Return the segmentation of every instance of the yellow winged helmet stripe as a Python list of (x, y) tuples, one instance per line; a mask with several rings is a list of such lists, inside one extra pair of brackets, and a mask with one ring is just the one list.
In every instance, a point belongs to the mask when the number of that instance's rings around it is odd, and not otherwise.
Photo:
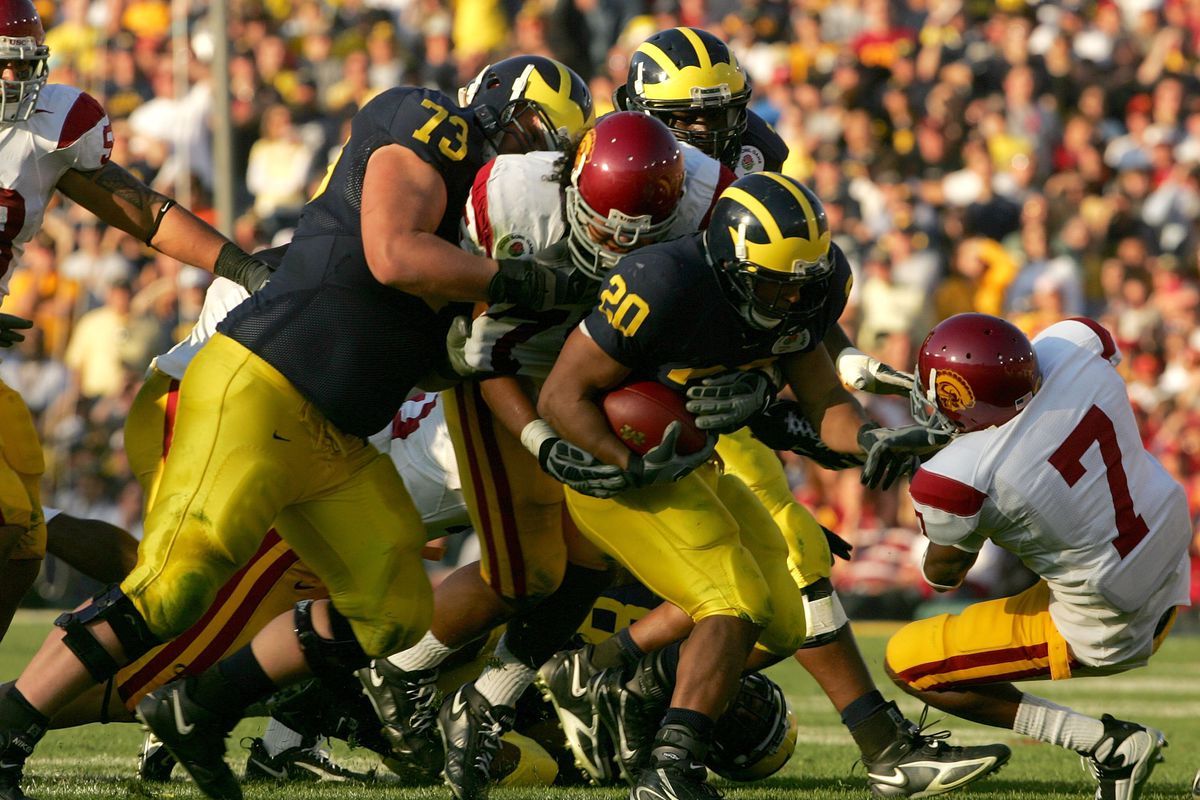
[(797, 185), (780, 174), (767, 172), (759, 173), (774, 181), (788, 190), (803, 210), (807, 221), (809, 234), (808, 239), (813, 242), (819, 238), (817, 216), (807, 196), (801, 191)]
[[(772, 271), (791, 274), (800, 272), (803, 268), (825, 256), (829, 250), (831, 237), (828, 231), (815, 240), (796, 237), (784, 237), (775, 219), (761, 201), (739, 187), (728, 187), (721, 197), (735, 201), (747, 209), (763, 228), (769, 238), (765, 244), (741, 239), (738, 231), (730, 228), (729, 234), (733, 242), (742, 244), (746, 247), (748, 261)], [(813, 216), (809, 205), (809, 234), (815, 234), (815, 225), (812, 221)], [(806, 198), (803, 203), (808, 206)]]
[(555, 89), (548, 84), (537, 69), (532, 69), (522, 96), (525, 99), (537, 102), (546, 112), (554, 124), (566, 129), (567, 134), (572, 136), (578, 134), (589, 120), (584, 119), (581, 107), (571, 100), (572, 80), (565, 66), (557, 62), (553, 62), (559, 73), (559, 88)]
[(644, 43), (638, 50), (654, 60), (672, 80), (655, 83), (642, 83), (642, 90), (645, 100), (658, 101), (692, 101), (691, 87), (711, 88), (726, 84), (733, 95), (745, 89), (745, 79), (734, 63), (710, 63), (707, 51), (693, 32), (683, 29), (690, 34), (689, 38), (696, 47), (700, 56), (701, 66), (677, 66), (656, 44)]

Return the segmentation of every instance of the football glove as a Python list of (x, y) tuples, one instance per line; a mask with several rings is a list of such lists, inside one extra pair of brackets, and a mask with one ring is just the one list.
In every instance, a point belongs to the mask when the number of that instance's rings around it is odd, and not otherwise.
[(748, 424), (754, 437), (774, 450), (788, 450), (805, 457), (829, 470), (839, 470), (863, 465), (863, 458), (856, 454), (842, 453), (831, 449), (822, 441), (816, 429), (800, 411), (799, 405), (793, 400), (777, 400), (769, 405), (764, 412), (750, 419)]
[(718, 438), (715, 433), (709, 432), (705, 445), (694, 454), (681, 454), (676, 451), (676, 444), (682, 428), (680, 420), (670, 422), (664, 431), (661, 442), (644, 455), (633, 454), (630, 459), (628, 473), (631, 485), (637, 487), (670, 483), (678, 480), (706, 462), (712, 457)]
[(908, 395), (914, 386), (914, 375), (896, 370), (852, 347), (847, 347), (840, 352), (836, 360), (836, 366), (840, 379), (847, 385), (861, 391), (878, 394)]
[(465, 316), (458, 316), (453, 319), (446, 335), (446, 341), (447, 357), (450, 365), (456, 374), (463, 377), (474, 377), (478, 372), (468, 361), (465, 352), (466, 344), (470, 337), (471, 329), (471, 320)]
[(556, 306), (581, 304), (595, 300), (598, 283), (574, 266), (565, 240), (535, 254), (531, 259), (500, 259), (498, 272), (492, 278), (487, 289), (487, 298), (490, 303), (505, 303), (536, 311)]
[(686, 389), (686, 410), (696, 415), (696, 427), (725, 434), (741, 427), (747, 419), (763, 411), (775, 394), (775, 388), (769, 378), (760, 371), (734, 371), (710, 378), (703, 379), (700, 385), (691, 386)]
[(269, 263), (245, 252), (234, 243), (228, 241), (220, 250), (213, 269), (214, 274), (234, 281), (251, 293), (261, 290), (269, 281), (276, 268)]
[(922, 425), (913, 425), (897, 428), (884, 428), (871, 423), (860, 428), (857, 439), (860, 445), (867, 454), (862, 474), (862, 483), (869, 488), (889, 489), (902, 475), (913, 473), (919, 465), (921, 456), (930, 455), (948, 444), (954, 438), (951, 433), (933, 430)]
[(522, 444), (537, 458), (542, 470), (560, 482), (583, 494), (603, 499), (613, 496), (631, 485), (629, 474), (618, 467), (602, 463), (586, 451), (561, 438), (545, 420), (537, 419), (527, 424), (521, 434)]
[(18, 331), (33, 328), (33, 321), (13, 315), (0, 313), (0, 347), (9, 348), (16, 343), (24, 341), (25, 336)]
[(836, 533), (822, 525), (821, 528), (825, 535), (832, 556), (848, 561), (851, 559), (853, 545)]

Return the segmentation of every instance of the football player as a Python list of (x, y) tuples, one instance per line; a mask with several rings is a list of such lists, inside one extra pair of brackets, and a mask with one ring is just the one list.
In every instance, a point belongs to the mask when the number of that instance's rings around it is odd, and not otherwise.
[[(49, 51), (44, 43), (45, 32), (32, 0), (0, 0), (0, 299), (8, 293), (8, 281), (26, 243), (39, 231), (47, 206), (56, 190), (110, 224), (180, 261), (223, 274), (255, 288), (269, 277), (269, 269), (174, 201), (147, 187), (110, 159), (114, 135), (104, 110), (95, 99), (75, 87), (47, 83)], [(35, 578), (46, 550), (47, 531), (42, 513), (39, 484), (44, 468), (42, 450), (29, 411), (15, 391), (0, 383), (0, 428), (4, 444), (0, 468), (0, 635), (2, 639), (19, 602)], [(11, 347), (33, 323), (11, 315), (0, 313), (0, 347)]]
[(703, 224), (721, 188), (733, 180), (732, 172), (690, 146), (680, 146), (662, 123), (639, 113), (621, 112), (603, 117), (568, 158), (551, 152), (499, 157), (480, 170), (465, 208), (464, 247), (486, 257), (526, 256), (557, 250), (565, 253), (593, 288), (586, 302), (560, 305), (542, 312), (516, 303), (492, 304), (475, 320), (458, 356), (471, 372), (500, 377), (468, 382), (447, 393), (447, 415), (463, 477), (464, 491), (481, 544), (481, 567), (465, 567), (438, 587), (432, 628), (415, 648), (375, 664), (366, 688), (389, 708), (389, 733), (434, 775), (443, 766), (430, 715), (437, 666), (450, 654), (504, 619), (517, 615), (496, 650), (497, 664), (442, 704), (440, 724), (445, 746), (445, 776), (458, 798), (486, 795), (490, 761), (502, 730), (511, 726), (516, 701), (535, 678), (537, 668), (571, 637), (609, 577), (603, 560), (564, 517), (562, 483), (568, 471), (581, 470), (573, 479), (584, 482), (620, 478), (615, 467), (586, 463), (586, 456), (559, 447), (533, 423), (537, 416), (531, 396), (548, 371), (566, 335), (591, 306), (600, 277), (627, 249), (694, 231)]
[(933, 589), (946, 592), (960, 586), (986, 539), (1016, 554), (1041, 580), (1020, 595), (973, 604), (960, 614), (945, 614), (906, 625), (888, 641), (885, 667), (899, 686), (935, 708), (1076, 751), (1098, 781), (1097, 800), (1137, 800), (1166, 743), (1161, 731), (1105, 714), (1100, 720), (1019, 690), (1012, 681), (1113, 674), (1144, 665), (1169, 632), (1178, 606), (1189, 604), (1189, 545), (1192, 529), (1185, 491), (1144, 448), (1123, 380), (1113, 368), (1121, 356), (1109, 332), (1091, 319), (1077, 318), (1055, 323), (1030, 341), (1009, 322), (983, 314), (960, 314), (936, 325), (919, 349), (912, 401), (914, 416), (930, 429), (951, 434), (954, 441), (922, 465), (911, 481), (910, 495), (928, 545), (922, 571)]
[(627, 82), (615, 90), (613, 101), (618, 109), (639, 111), (656, 117), (666, 124), (680, 141), (686, 141), (734, 170), (739, 177), (752, 172), (780, 170), (788, 154), (788, 147), (766, 121), (747, 107), (753, 90), (748, 76), (726, 44), (706, 30), (689, 27), (678, 27), (658, 32), (641, 44), (631, 56)]
[[(741, 480), (707, 465), (712, 447), (686, 454), (675, 451), (678, 424), (667, 427), (662, 443), (643, 456), (634, 455), (610, 430), (597, 404), (597, 395), (633, 376), (655, 378), (673, 387), (738, 387), (699, 409), (698, 424), (707, 429), (735, 430), (766, 404), (779, 377), (794, 389), (803, 412), (834, 451), (866, 456), (865, 479), (891, 481), (920, 453), (934, 449), (940, 438), (919, 428), (880, 433), (840, 383), (822, 340), (841, 312), (850, 283), (850, 270), (840, 250), (831, 243), (821, 203), (806, 187), (777, 173), (747, 175), (725, 190), (712, 213), (706, 233), (638, 250), (620, 261), (607, 277), (598, 307), (572, 333), (540, 393), (538, 409), (561, 436), (606, 463), (622, 467), (629, 489), (608, 500), (567, 488), (567, 504), (580, 529), (657, 594), (686, 612), (696, 623), (685, 645), (665, 648), (646, 658), (628, 686), (644, 710), (631, 736), (619, 737), (617, 759), (623, 774), (635, 784), (631, 798), (712, 797), (702, 765), (711, 741), (714, 723), (744, 668), (758, 668), (795, 653), (804, 640), (804, 612), (798, 589), (786, 567), (786, 547), (771, 516)], [(629, 702), (617, 681), (599, 681), (594, 690), (602, 716), (621, 716), (619, 706)], [(993, 770), (1007, 755), (1007, 748), (980, 748), (981, 772)], [(643, 738), (645, 730), (658, 730), (652, 745)]]
[(478, 169), (493, 153), (562, 147), (591, 117), (591, 99), (580, 77), (549, 58), (521, 56), (487, 66), (463, 92), (459, 106), (437, 91), (402, 86), (382, 93), (355, 114), (349, 139), (316, 195), (306, 204), (293, 244), (269, 284), (230, 314), (193, 360), (180, 387), (175, 431), (135, 569), (121, 585), (58, 621), (58, 627), (0, 703), (0, 798), (20, 800), (22, 767), (51, 716), (91, 683), (105, 682), (122, 666), (189, 627), (210, 604), (218, 588), (254, 555), (271, 523), (281, 514), (294, 550), (329, 589), (332, 601), (305, 602), (268, 624), (252, 642), (200, 676), (169, 684), (143, 698), (137, 712), (211, 798), (242, 798), (241, 788), (222, 758), (224, 736), (251, 703), (302, 677), (343, 672), (415, 642), (428, 626), (432, 594), (419, 559), (425, 529), (393, 466), (363, 438), (382, 428), (418, 380), (434, 371), (443, 359), (446, 328), (464, 300), (514, 301), (538, 309), (571, 299), (578, 288), (562, 265), (485, 259), (457, 248), (459, 211)]

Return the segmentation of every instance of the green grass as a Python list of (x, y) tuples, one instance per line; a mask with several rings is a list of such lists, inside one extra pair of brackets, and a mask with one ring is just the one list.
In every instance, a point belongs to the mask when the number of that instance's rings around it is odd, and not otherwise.
[[(1150, 666), (1121, 676), (1025, 685), (1046, 697), (1098, 716), (1105, 711), (1164, 729), (1171, 744), (1143, 796), (1147, 800), (1176, 800), (1188, 796), (1190, 783), (1200, 761), (1200, 638), (1177, 635), (1167, 641)], [(142, 733), (135, 725), (96, 726), (49, 733), (28, 765), (27, 790), (40, 800), (152, 798), (198, 800), (202, 796), (183, 778), (164, 785), (144, 785), (131, 778)], [(745, 800), (847, 800), (867, 797), (861, 768), (851, 769), (857, 753), (832, 708), (797, 665), (791, 662), (775, 668), (771, 674), (787, 691), (800, 724), (796, 754), (778, 777), (754, 786), (720, 785), (730, 798)], [(1015, 750), (1012, 760), (1001, 773), (956, 796), (1006, 800), (1075, 800), (1091, 796), (1094, 786), (1072, 753), (1001, 731), (945, 718), (960, 743), (1006, 742)], [(367, 796), (411, 800), (450, 797), (447, 789), (291, 784), (247, 787), (246, 798), (287, 798), (291, 800), (337, 800)], [(49, 627), (49, 614), (22, 612), (0, 649), (0, 679), (11, 679), (26, 662)], [(589, 798), (593, 800), (617, 800), (627, 795), (619, 789), (495, 789), (494, 800), (531, 800), (535, 798)], [(864, 624), (856, 627), (865, 654), (873, 669), (877, 669), (890, 626)], [(258, 734), (264, 722), (252, 719), (240, 725), (231, 740), (231, 751), (242, 736)], [(914, 719), (921, 712), (917, 704), (881, 683), (886, 695), (898, 698), (902, 709)], [(339, 754), (366, 768), (371, 760), (343, 751)], [(240, 770), (241, 754), (233, 753)]]

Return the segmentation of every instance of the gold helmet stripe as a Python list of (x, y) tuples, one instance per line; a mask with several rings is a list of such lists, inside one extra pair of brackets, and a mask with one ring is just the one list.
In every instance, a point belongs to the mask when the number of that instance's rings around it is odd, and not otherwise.
[(680, 32), (690, 42), (697, 54), (699, 66), (701, 70), (707, 70), (713, 67), (707, 48), (697, 33), (691, 27), (680, 27), (675, 29)]
[(549, 84), (533, 64), (529, 65), (519, 94), (515, 93), (514, 99), (520, 98), (538, 102), (550, 117), (552, 123), (563, 128), (569, 137), (579, 133), (590, 120), (584, 118), (582, 108), (571, 99), (572, 83), (570, 74), (562, 63), (552, 59), (546, 59), (556, 67), (559, 77), (559, 85), (557, 90)]
[(808, 239), (814, 241), (819, 238), (817, 216), (808, 198), (795, 183), (778, 173), (762, 172), (762, 176), (773, 180), (788, 190), (802, 209), (808, 222)]
[(649, 56), (671, 77), (677, 77), (680, 73), (680, 68), (676, 66), (667, 54), (656, 45), (648, 42), (642, 44), (639, 50)]
[[(748, 261), (772, 271), (792, 274), (817, 261), (827, 254), (831, 238), (828, 231), (817, 239), (806, 239), (798, 237), (784, 237), (775, 219), (761, 201), (739, 187), (731, 186), (722, 193), (722, 198), (727, 198), (745, 207), (759, 223), (767, 234), (769, 242), (759, 243), (742, 240), (741, 244), (745, 247)], [(738, 232), (731, 229), (729, 234), (736, 244), (741, 238)], [(810, 233), (815, 234), (815, 226), (810, 222)]]

